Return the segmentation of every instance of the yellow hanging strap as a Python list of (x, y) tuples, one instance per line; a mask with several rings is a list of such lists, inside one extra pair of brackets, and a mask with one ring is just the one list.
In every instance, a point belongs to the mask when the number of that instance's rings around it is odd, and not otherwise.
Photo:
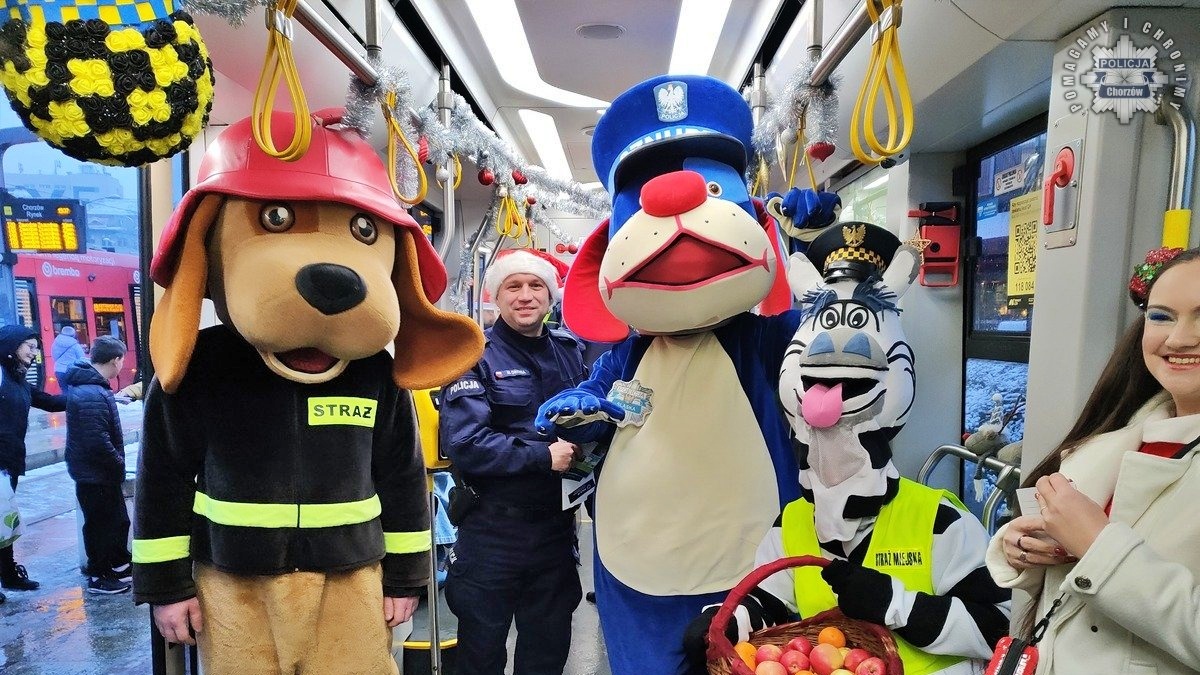
[[(453, 159), (455, 174), (452, 188), (457, 190), (461, 183), (462, 177), (462, 169), (460, 160), (457, 155), (453, 155), (452, 158)], [(438, 182), (439, 187), (444, 187), (440, 179)]]
[(528, 224), (521, 213), (514, 198), (510, 195), (505, 195), (501, 199), (496, 211), (495, 229), (500, 236), (513, 239), (516, 247), (532, 247), (533, 243), (532, 233)]
[[(384, 117), (388, 125), (387, 160), (387, 169), (393, 192), (399, 201), (412, 205), (418, 204), (425, 198), (428, 188), (427, 179), (420, 160), (418, 151), (406, 136), (394, 114), (397, 96), (394, 91), (389, 91), (385, 97), (385, 103), (381, 105)], [(399, 187), (397, 172), (397, 140), (402, 143), (406, 152), (412, 160), (418, 182), (416, 195), (408, 196), (403, 195)]]
[[(901, 22), (901, 0), (864, 0), (871, 23), (872, 46), (869, 64), (852, 113), (850, 136), (850, 144), (855, 157), (864, 164), (874, 165), (893, 155), (900, 153), (909, 143), (913, 127), (913, 106), (900, 50), (898, 28)], [(876, 105), (882, 97), (887, 116), (887, 142), (881, 144), (875, 132), (874, 116)], [(863, 150), (864, 139), (870, 151)]]
[[(284, 161), (294, 161), (302, 157), (307, 151), (311, 137), (311, 124), (308, 108), (292, 52), (292, 26), (291, 19), (299, 0), (272, 0), (266, 10), (268, 41), (266, 56), (255, 93), (251, 120), (253, 137), (261, 150), (268, 155)], [(275, 147), (271, 131), (271, 122), (277, 88), (282, 77), (285, 81), (290, 95), (295, 122), (292, 139), (288, 146), (281, 151)]]
[(792, 156), (785, 177), (789, 189), (796, 186), (795, 177), (797, 165), (800, 161), (799, 157), (803, 156), (803, 160), (809, 179), (811, 189), (815, 192), (819, 191), (815, 179), (815, 175), (812, 166), (812, 160), (804, 149), (807, 144), (806, 141), (803, 128), (796, 133), (796, 140), (793, 146)]
[(764, 198), (769, 187), (769, 168), (764, 158), (760, 157), (756, 166), (754, 181), (752, 186), (751, 195)]

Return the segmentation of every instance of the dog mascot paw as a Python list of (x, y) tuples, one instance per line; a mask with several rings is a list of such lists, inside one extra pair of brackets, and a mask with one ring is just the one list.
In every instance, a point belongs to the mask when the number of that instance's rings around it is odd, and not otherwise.
[[(774, 222), (748, 193), (744, 177), (752, 127), (750, 109), (735, 90), (712, 78), (661, 76), (639, 84), (616, 99), (597, 125), (593, 142), (594, 166), (613, 197), (613, 216), (586, 240), (568, 276), (564, 296), (564, 319), (583, 339), (620, 343), (595, 363), (590, 381), (551, 399), (539, 410), (539, 428), (572, 440), (609, 440), (595, 499), (597, 602), (613, 674), (687, 672), (682, 646), (683, 630), (704, 605), (720, 600), (752, 567), (755, 547), (786, 503), (798, 496), (797, 470), (775, 394), (780, 362), (800, 319), (794, 312), (764, 316), (789, 306)], [(749, 312), (763, 302), (763, 316)], [(606, 403), (622, 406), (616, 415)]]
[(992, 646), (1008, 629), (1008, 592), (996, 587), (983, 566), (988, 534), (954, 495), (899, 477), (889, 443), (904, 425), (915, 394), (914, 356), (901, 327), (898, 300), (915, 280), (921, 255), (883, 228), (859, 222), (836, 223), (813, 240), (805, 255), (793, 253), (787, 276), (804, 318), (784, 358), (778, 392), (796, 435), (802, 497), (786, 507), (778, 527), (772, 528), (759, 551), (759, 562), (800, 555), (822, 556), (833, 560), (827, 568), (801, 567), (776, 576), (761, 587), (805, 618), (836, 606), (848, 616), (892, 628), (905, 674), (978, 673)]
[[(168, 222), (150, 274), (166, 290), (151, 323), (150, 351), (157, 374), (148, 391), (139, 469), (134, 550), (135, 600), (153, 604), (159, 627), (176, 622), (169, 639), (188, 641), (188, 627), (197, 633), (204, 672), (209, 675), (291, 672), (396, 672), (385, 615), (411, 606), (428, 582), (427, 552), (431, 544), (423, 462), (418, 447), (410, 389), (443, 385), (471, 367), (482, 354), (482, 334), (468, 318), (443, 312), (432, 306), (446, 286), (446, 270), (418, 226), (393, 197), (384, 167), (372, 148), (353, 131), (337, 126), (341, 111), (323, 111), (299, 122), (312, 125), (312, 142), (306, 156), (290, 164), (264, 155), (252, 139), (248, 118), (229, 127), (210, 147), (201, 164), (198, 181)], [(201, 300), (210, 297), (223, 324), (199, 331)], [(271, 123), (278, 142), (292, 134), (294, 117), (276, 111)]]

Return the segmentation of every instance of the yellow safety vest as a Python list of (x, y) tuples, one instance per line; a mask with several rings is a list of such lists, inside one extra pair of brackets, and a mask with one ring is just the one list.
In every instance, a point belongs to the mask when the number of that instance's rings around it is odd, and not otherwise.
[[(900, 580), (907, 589), (933, 594), (932, 555), (933, 529), (939, 503), (944, 497), (965, 510), (954, 495), (901, 478), (897, 495), (882, 508), (877, 518), (863, 565)], [(782, 520), (782, 543), (786, 556), (823, 556), (815, 531), (813, 505), (802, 498), (786, 505)], [(821, 576), (821, 568), (809, 566), (793, 569), (796, 602), (801, 615), (807, 618), (838, 605), (836, 596)], [(940, 671), (962, 661), (965, 657), (928, 654), (892, 632), (906, 675), (924, 675)]]

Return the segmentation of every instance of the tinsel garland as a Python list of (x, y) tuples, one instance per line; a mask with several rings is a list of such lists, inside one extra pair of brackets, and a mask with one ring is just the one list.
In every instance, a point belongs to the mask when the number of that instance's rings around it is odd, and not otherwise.
[[(370, 62), (378, 76), (376, 84), (368, 86), (355, 76), (351, 76), (342, 124), (355, 128), (364, 137), (370, 136), (376, 117), (376, 111), (387, 104), (387, 94), (392, 91), (396, 97), (389, 113), (397, 122), (410, 143), (417, 144), (418, 134), (414, 125), (412, 112), (413, 104), (410, 80), (406, 72), (394, 66), (385, 66), (378, 57), (371, 57)], [(418, 179), (417, 174), (418, 167), (407, 152), (401, 151), (397, 153), (395, 173), (401, 193), (412, 196), (417, 190)]]
[[(550, 176), (543, 168), (528, 164), (518, 153), (478, 119), (462, 97), (455, 94), (449, 125), (442, 125), (435, 108), (426, 107), (417, 111), (416, 130), (428, 140), (430, 161), (444, 166), (452, 155), (470, 159), (480, 168), (492, 171), (496, 184), (506, 186), (519, 203), (527, 196), (534, 196), (539, 203), (568, 213), (599, 218), (607, 217), (611, 209), (609, 197), (603, 189), (589, 190), (579, 183)], [(513, 175), (514, 170), (527, 180), (523, 185)]]
[(831, 74), (824, 84), (815, 87), (808, 84), (817, 62), (809, 58), (798, 67), (787, 81), (780, 96), (774, 98), (754, 129), (752, 140), (756, 153), (772, 166), (776, 159), (775, 150), (777, 137), (782, 136), (788, 145), (799, 129), (803, 127), (809, 147), (819, 142), (836, 146), (838, 103), (837, 89), (840, 85), (840, 74)]
[(244, 22), (246, 17), (254, 8), (268, 5), (270, 0), (181, 0), (183, 4), (189, 12), (218, 15), (235, 27), (240, 27)]

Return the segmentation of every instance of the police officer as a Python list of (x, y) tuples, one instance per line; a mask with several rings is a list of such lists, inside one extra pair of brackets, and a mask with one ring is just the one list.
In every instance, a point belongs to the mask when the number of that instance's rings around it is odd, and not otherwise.
[(514, 675), (562, 675), (571, 640), (571, 616), (581, 597), (573, 510), (563, 511), (560, 473), (568, 468), (578, 448), (569, 442), (543, 438), (534, 431), (533, 421), (540, 404), (562, 390), (579, 384), (586, 377), (582, 359), (583, 344), (569, 333), (544, 327), (544, 319), (561, 296), (560, 280), (566, 266), (542, 252), (515, 248), (501, 253), (485, 273), (484, 286), (498, 307), (500, 317), (487, 332), (483, 360), (444, 391), (440, 413), (440, 440), (464, 484), (458, 488), (474, 494), (473, 505), (459, 520), (458, 539), (452, 552), (446, 590), (447, 605), (459, 617), (457, 671), (474, 675), (502, 675), (506, 664), (506, 638), (515, 617), (517, 632)]

